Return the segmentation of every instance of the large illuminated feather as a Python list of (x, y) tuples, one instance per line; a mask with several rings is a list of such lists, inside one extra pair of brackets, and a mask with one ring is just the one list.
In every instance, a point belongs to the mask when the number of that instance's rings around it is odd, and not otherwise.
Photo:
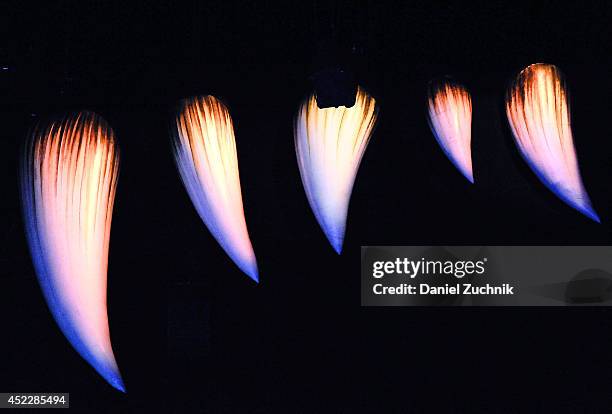
[(562, 200), (595, 221), (599, 222), (599, 218), (592, 206), (581, 179), (574, 146), (570, 122), (570, 111), (566, 87), (561, 73), (557, 67), (547, 64), (533, 64), (522, 70), (508, 91), (506, 98), (506, 113), (517, 145), (523, 157), (542, 182)]
[(254, 280), (258, 282), (258, 272), (256, 260), (248, 233), (243, 210), (239, 173), (233, 125), (229, 112), (225, 105), (214, 96), (203, 96), (183, 100), (175, 120), (175, 133), (173, 139), (174, 155), (181, 178), (198, 213), (214, 237), (239, 268)]
[(432, 84), (429, 90), (428, 103), (428, 116), (431, 129), (437, 141), (449, 159), (470, 182), (474, 182), (472, 169), (471, 142), (472, 105), (470, 95), (466, 88), (458, 84), (448, 81)]
[(375, 100), (360, 87), (357, 93), (355, 105), (349, 108), (343, 106), (321, 109), (317, 107), (316, 97), (312, 96), (302, 104), (296, 117), (294, 127), (295, 144), (298, 164), (304, 188), (311, 207), (320, 225), (336, 252), (341, 253), (344, 238), (348, 208), (353, 185), (359, 166), (377, 118), (378, 109)]
[(93, 113), (81, 112), (35, 129), (25, 148), (21, 169), (21, 186), (23, 210), (28, 240), (37, 275), (48, 306), (63, 333), (82, 357), (86, 360), (114, 387), (125, 392), (125, 388), (114, 357), (110, 339), (106, 304), (108, 251), (112, 213), (118, 174), (119, 158), (113, 131), (101, 117)]

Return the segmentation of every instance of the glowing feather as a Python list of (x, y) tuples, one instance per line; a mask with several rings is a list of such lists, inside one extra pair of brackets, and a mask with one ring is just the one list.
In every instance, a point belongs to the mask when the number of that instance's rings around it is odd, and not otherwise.
[(440, 84), (433, 84), (429, 91), (428, 106), (429, 124), (437, 141), (450, 160), (470, 182), (474, 182), (472, 169), (471, 146), (471, 130), (472, 108), (470, 93), (463, 86), (446, 81)]
[(356, 174), (376, 121), (378, 110), (375, 100), (359, 87), (354, 107), (343, 107), (321, 109), (317, 107), (316, 98), (312, 96), (302, 104), (295, 120), (294, 128), (295, 144), (298, 163), (304, 188), (311, 207), (320, 225), (336, 252), (341, 253), (344, 238), (348, 206)]
[(50, 310), (63, 333), (81, 356), (86, 360), (114, 387), (125, 392), (125, 388), (112, 351), (108, 324), (106, 299), (108, 253), (112, 211), (117, 181), (119, 160), (113, 131), (102, 118), (92, 113), (80, 112), (35, 130), (25, 149), (21, 170), (21, 185), (23, 210), (29, 244), (38, 279)]
[(509, 89), (506, 98), (506, 113), (517, 145), (523, 157), (542, 182), (562, 200), (595, 221), (599, 222), (599, 218), (592, 206), (588, 195), (582, 183), (574, 147), (570, 122), (570, 112), (565, 84), (558, 68), (548, 64), (533, 64), (523, 70)]
[(233, 125), (229, 112), (225, 105), (213, 96), (184, 99), (175, 120), (176, 132), (173, 138), (175, 160), (183, 182), (198, 213), (214, 237), (239, 268), (254, 280), (258, 282), (258, 272), (256, 260), (248, 233), (244, 215)]

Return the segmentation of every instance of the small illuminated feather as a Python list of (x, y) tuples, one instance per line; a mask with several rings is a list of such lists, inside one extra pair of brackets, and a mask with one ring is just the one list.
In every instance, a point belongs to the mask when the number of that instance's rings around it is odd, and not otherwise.
[(472, 107), (470, 94), (464, 86), (446, 81), (445, 82), (432, 84), (429, 90), (428, 103), (428, 116), (431, 129), (437, 141), (449, 159), (470, 182), (474, 182), (472, 169), (471, 142)]
[(186, 99), (182, 101), (175, 122), (175, 133), (173, 137), (173, 147), (176, 164), (185, 187), (198, 213), (212, 234), (225, 251), (241, 270), (254, 280), (258, 282), (258, 272), (256, 260), (248, 233), (244, 215), (233, 125), (229, 112), (225, 105), (214, 96), (205, 96)]
[(100, 375), (114, 387), (125, 392), (125, 388), (117, 366), (111, 345), (106, 305), (108, 252), (112, 212), (118, 176), (119, 158), (113, 131), (100, 116), (87, 112), (81, 112), (36, 128), (26, 145), (21, 166), (21, 186), (23, 213), (30, 250), (40, 285), (50, 310), (63, 333), (80, 355), (94, 367)]
[(355, 178), (363, 155), (368, 143), (376, 121), (378, 110), (375, 100), (362, 89), (358, 88), (355, 105), (349, 108), (343, 107), (319, 109), (313, 95), (301, 105), (294, 124), (294, 134), (297, 160), (304, 188), (311, 207), (320, 225), (337, 254), (341, 252), (344, 239), (348, 207)]
[(570, 112), (568, 98), (564, 80), (558, 68), (549, 64), (533, 64), (523, 70), (508, 90), (506, 97), (506, 113), (517, 145), (524, 159), (542, 182), (562, 200), (594, 221), (599, 222), (599, 218), (592, 206), (581, 179), (574, 146), (570, 122)]

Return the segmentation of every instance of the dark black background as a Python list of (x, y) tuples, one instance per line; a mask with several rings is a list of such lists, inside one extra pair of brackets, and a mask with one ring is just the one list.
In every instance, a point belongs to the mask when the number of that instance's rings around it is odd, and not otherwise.
[[(608, 309), (504, 309), (360, 308), (359, 245), (386, 244), (608, 244), (611, 237), (612, 128), (610, 107), (609, 24), (612, 6), (599, 3), (546, 2), (411, 4), (407, 2), (204, 2), (50, 2), (3, 2), (2, 101), (0, 271), (0, 391), (70, 392), (72, 409), (84, 412), (218, 412), (223, 413), (418, 412), (605, 412), (612, 401), (612, 315)], [(72, 349), (57, 328), (40, 293), (23, 234), (16, 172), (20, 143), (37, 120), (72, 109), (91, 109), (103, 115), (115, 129), (123, 155), (111, 237), (108, 302), (113, 347), (129, 393), (124, 395), (112, 389)], [(293, 148), (292, 119), (300, 100), (310, 91), (309, 76), (318, 63), (313, 57), (333, 38), (354, 55), (359, 80), (381, 104), (380, 121), (365, 155), (352, 196), (344, 253), (336, 256), (311, 213), (302, 188)], [(167, 131), (174, 104), (181, 96), (213, 92), (227, 103), (234, 118), (246, 218), (259, 265), (261, 282), (258, 286), (238, 271), (206, 230), (183, 188), (172, 161)], [(583, 180), (603, 223), (595, 224), (557, 199), (540, 184), (516, 152), (503, 111), (503, 95), (508, 82), (524, 65), (543, 61), (557, 64), (565, 73), (571, 90), (573, 129)], [(427, 81), (440, 75), (452, 75), (472, 89), (474, 111), (473, 132), (474, 185), (470, 185), (447, 160), (428, 129), (424, 104)]]

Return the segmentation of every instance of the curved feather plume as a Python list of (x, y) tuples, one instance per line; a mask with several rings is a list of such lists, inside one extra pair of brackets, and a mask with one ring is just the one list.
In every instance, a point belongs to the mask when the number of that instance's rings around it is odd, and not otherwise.
[(378, 110), (375, 100), (362, 89), (358, 88), (355, 105), (349, 108), (343, 106), (323, 109), (318, 108), (314, 94), (301, 105), (294, 124), (294, 135), (297, 158), (303, 185), (310, 205), (321, 227), (337, 253), (341, 252), (344, 238), (347, 214), (353, 184), (364, 152), (368, 143), (377, 118)]
[(205, 96), (186, 99), (182, 101), (175, 122), (176, 133), (173, 138), (173, 144), (175, 159), (181, 178), (198, 213), (214, 237), (241, 270), (258, 283), (258, 272), (256, 260), (248, 233), (244, 215), (233, 125), (228, 109), (223, 103), (213, 96)]
[(114, 387), (125, 392), (125, 388), (114, 357), (110, 339), (106, 304), (107, 270), (111, 219), (118, 174), (119, 158), (113, 131), (100, 116), (87, 112), (81, 112), (37, 128), (26, 145), (21, 167), (21, 185), (23, 212), (30, 249), (38, 279), (50, 310), (63, 333), (81, 356), (93, 366), (100, 375)]
[(437, 141), (449, 159), (462, 174), (472, 183), (474, 182), (472, 168), (471, 145), (472, 104), (470, 95), (466, 88), (461, 85), (447, 81), (443, 82), (432, 84), (429, 90), (428, 103), (428, 116), (431, 129)]
[(599, 218), (592, 206), (588, 195), (582, 183), (573, 142), (570, 120), (570, 113), (566, 87), (561, 73), (557, 67), (547, 64), (533, 64), (522, 70), (506, 94), (506, 113), (519, 150), (530, 167), (547, 187), (566, 203), (598, 223)]

